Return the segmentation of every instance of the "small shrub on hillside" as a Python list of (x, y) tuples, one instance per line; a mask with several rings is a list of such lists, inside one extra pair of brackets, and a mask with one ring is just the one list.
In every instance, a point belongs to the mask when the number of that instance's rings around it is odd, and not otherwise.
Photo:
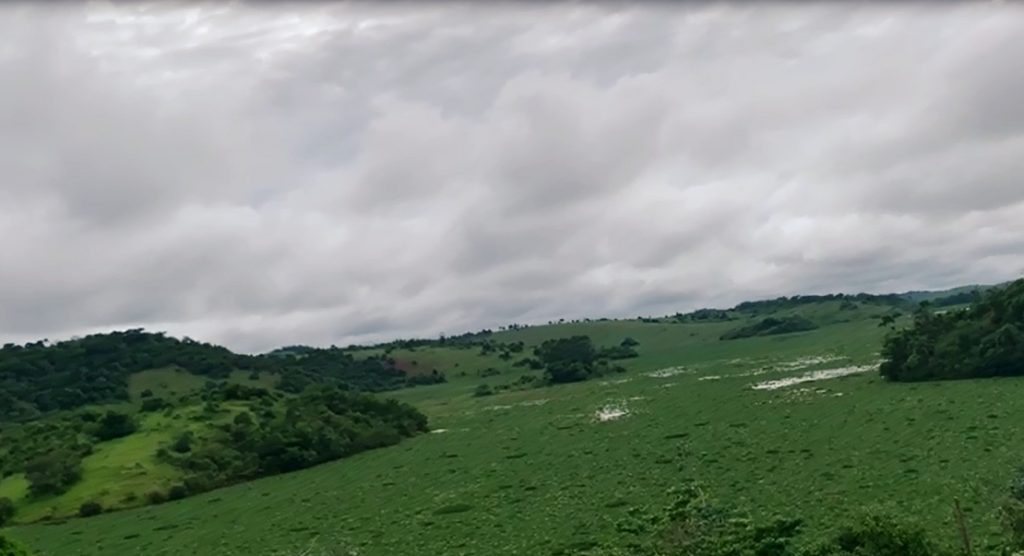
[(146, 500), (148, 504), (154, 505), (161, 504), (167, 501), (167, 496), (163, 491), (157, 490), (152, 490), (146, 494)]
[(136, 431), (137, 426), (133, 418), (129, 415), (112, 411), (108, 411), (97, 423), (95, 429), (91, 432), (99, 441), (105, 441), (123, 437), (131, 434)]
[(103, 512), (103, 508), (101, 504), (95, 501), (88, 501), (81, 505), (78, 511), (78, 515), (81, 517), (89, 517), (101, 514)]
[(179, 435), (170, 446), (171, 450), (179, 454), (184, 454), (190, 452), (192, 448), (193, 436), (192, 431), (186, 431)]
[(489, 385), (485, 384), (481, 384), (476, 387), (473, 393), (473, 397), (483, 397), (493, 395), (494, 393), (492, 389)]
[(179, 500), (184, 498), (188, 496), (189, 492), (187, 487), (183, 484), (177, 484), (169, 488), (167, 494), (167, 501)]
[(0, 527), (2, 527), (12, 519), (16, 511), (13, 502), (8, 498), (4, 497), (0, 497)]
[(168, 403), (161, 398), (155, 397), (144, 399), (141, 405), (141, 411), (146, 412), (153, 412), (158, 411), (167, 407)]

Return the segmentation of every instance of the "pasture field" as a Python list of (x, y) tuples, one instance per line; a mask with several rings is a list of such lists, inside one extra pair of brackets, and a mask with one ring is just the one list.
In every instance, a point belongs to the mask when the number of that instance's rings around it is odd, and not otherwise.
[[(633, 507), (663, 505), (667, 489), (686, 480), (701, 480), (718, 499), (761, 515), (801, 516), (807, 521), (806, 539), (813, 539), (868, 506), (918, 520), (944, 540), (953, 538), (952, 502), (959, 498), (978, 546), (993, 542), (999, 532), (996, 507), (1024, 454), (1019, 416), (1024, 409), (1024, 379), (997, 379), (909, 384), (885, 383), (875, 371), (850, 368), (875, 365), (884, 332), (874, 317), (881, 309), (868, 307), (840, 313), (824, 304), (810, 308), (833, 322), (815, 331), (726, 341), (717, 338), (738, 322), (672, 323), (609, 321), (554, 325), (497, 333), (494, 340), (535, 345), (545, 339), (586, 333), (599, 345), (616, 345), (627, 335), (639, 341), (640, 357), (622, 362), (628, 371), (576, 384), (507, 391), (479, 398), (471, 394), (478, 384), (506, 384), (531, 371), (474, 350), (435, 348), (395, 351), (394, 356), (444, 370), (450, 382), (388, 393), (417, 406), (429, 416), (432, 432), (383, 448), (299, 472), (267, 478), (170, 503), (82, 519), (15, 527), (8, 532), (43, 555), (293, 555), (312, 549), (370, 556), (559, 554), (616, 539), (615, 523)], [(819, 380), (755, 389), (755, 385), (786, 378), (810, 377), (817, 370)]]

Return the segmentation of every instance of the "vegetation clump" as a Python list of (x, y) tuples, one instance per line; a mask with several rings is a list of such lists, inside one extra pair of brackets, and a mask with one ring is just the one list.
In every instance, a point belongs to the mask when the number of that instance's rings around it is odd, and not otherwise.
[(89, 501), (84, 503), (79, 507), (78, 514), (81, 517), (89, 517), (101, 514), (103, 511), (103, 507), (99, 502), (93, 501)]
[(2, 527), (14, 517), (16, 510), (12, 500), (5, 497), (0, 497), (0, 527)]
[(25, 467), (25, 474), (29, 484), (29, 490), (32, 495), (37, 497), (60, 494), (66, 491), (81, 478), (81, 456), (71, 451), (65, 450), (58, 450), (37, 457), (29, 461)]
[(1024, 279), (1016, 281), (1005, 287), (988, 290), (981, 299), (967, 310), (936, 313), (924, 306), (915, 313), (911, 327), (893, 332), (886, 338), (882, 351), (883, 361), (880, 368), (882, 376), (894, 381), (915, 381), (1024, 375)]
[[(254, 417), (247, 412), (238, 414), (232, 422), (221, 426), (214, 433), (202, 438), (182, 435), (160, 452), (161, 458), (184, 470), (186, 477), (185, 483), (171, 488), (166, 494), (167, 499), (174, 499), (254, 478), (298, 470), (372, 449), (396, 444), (403, 438), (427, 431), (427, 418), (411, 406), (392, 400), (380, 400), (368, 395), (349, 392), (336, 387), (316, 387), (308, 390), (299, 396), (285, 400), (280, 410), (263, 413)], [(151, 503), (160, 503), (158, 499), (150, 499)]]
[(768, 317), (754, 324), (728, 331), (719, 338), (725, 340), (730, 340), (754, 337), (807, 331), (817, 329), (817, 325), (809, 319), (798, 315), (792, 316)]
[[(612, 367), (608, 361), (610, 353), (606, 350), (598, 351), (588, 336), (579, 335), (570, 337), (546, 340), (534, 350), (535, 357), (544, 364), (546, 381), (551, 384), (558, 384), (583, 381), (593, 377), (624, 370), (620, 367)], [(611, 349), (612, 355), (629, 357), (636, 353), (631, 347), (619, 346)]]
[(263, 372), (281, 375), (279, 389), (297, 394), (310, 384), (334, 384), (367, 391), (385, 391), (418, 384), (445, 382), (443, 373), (438, 372), (410, 377), (390, 360), (382, 356), (356, 357), (340, 348), (313, 348), (260, 355), (235, 354), (226, 348), (185, 338), (178, 339), (140, 329), (132, 329), (89, 336), (51, 344), (44, 340), (22, 344), (7, 343), (0, 350), (0, 421), (29, 420), (50, 412), (73, 409), (94, 404), (126, 402), (129, 398), (128, 378), (132, 373), (159, 368), (179, 368), (193, 374), (219, 380), (227, 378), (233, 371)]

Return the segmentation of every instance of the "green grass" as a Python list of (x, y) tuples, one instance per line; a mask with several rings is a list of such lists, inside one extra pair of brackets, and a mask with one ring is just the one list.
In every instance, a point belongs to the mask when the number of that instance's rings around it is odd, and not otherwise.
[[(392, 396), (416, 404), (430, 416), (433, 433), (301, 472), (264, 479), (171, 503), (58, 524), (16, 527), (9, 532), (44, 555), (294, 555), (311, 544), (357, 551), (361, 555), (479, 554), (484, 555), (549, 554), (572, 544), (616, 539), (614, 524), (631, 506), (664, 504), (666, 489), (690, 478), (704, 482), (717, 498), (764, 515), (779, 513), (803, 516), (813, 538), (868, 505), (915, 518), (942, 538), (953, 539), (952, 501), (959, 497), (978, 546), (992, 542), (998, 533), (997, 504), (1024, 451), (1015, 418), (1024, 408), (1024, 380), (1008, 379), (914, 384), (886, 384), (874, 372), (773, 390), (750, 389), (758, 381), (802, 374), (812, 369), (875, 362), (883, 333), (869, 308), (831, 316), (837, 323), (811, 332), (729, 341), (718, 341), (719, 334), (746, 322), (678, 324), (617, 321), (554, 325), (496, 334), (496, 339), (534, 345), (546, 338), (584, 333), (603, 345), (617, 344), (626, 335), (639, 340), (641, 357), (625, 362), (630, 372), (572, 385), (524, 390), (477, 398), (470, 393), (478, 383), (504, 383), (526, 372), (494, 357), (478, 358), (475, 350), (423, 349), (401, 354), (446, 371), (450, 383), (397, 391)], [(824, 355), (839, 359), (800, 370), (784, 366), (801, 357)], [(607, 405), (628, 410), (620, 419), (600, 422), (594, 414)], [(501, 370), (498, 376), (479, 379), (474, 371), (491, 366)], [(651, 376), (652, 371), (683, 366), (667, 376)]]
[(156, 397), (167, 399), (172, 399), (202, 387), (207, 379), (175, 367), (168, 368), (154, 369), (135, 373), (129, 377), (129, 391), (131, 399), (136, 402), (142, 400), (142, 391), (149, 390)]
[(252, 387), (258, 387), (270, 390), (275, 389), (281, 378), (277, 374), (271, 373), (258, 373), (257, 378), (253, 379), (250, 372), (237, 370), (229, 374), (228, 382), (230, 382)]
[(67, 492), (59, 496), (40, 498), (30, 497), (24, 476), (20, 474), (0, 480), (0, 496), (10, 497), (18, 507), (17, 522), (27, 522), (75, 515), (82, 503), (89, 501), (99, 502), (106, 508), (137, 506), (143, 504), (145, 493), (154, 488), (166, 488), (180, 473), (173, 468), (156, 460), (155, 454), (160, 445), (169, 441), (173, 436), (173, 429), (164, 417), (152, 413), (142, 424), (141, 430), (135, 434), (95, 445), (93, 453), (84, 458), (82, 464), (82, 479)]
[[(245, 402), (222, 402), (218, 413), (209, 415), (200, 403), (157, 412), (140, 414), (139, 430), (129, 436), (95, 444), (92, 452), (82, 459), (82, 479), (61, 495), (38, 498), (30, 496), (27, 482), (23, 474), (16, 474), (0, 480), (0, 497), (7, 497), (15, 503), (17, 510), (15, 521), (21, 523), (60, 519), (77, 515), (79, 507), (86, 502), (99, 502), (105, 509), (123, 509), (146, 505), (146, 494), (155, 490), (165, 492), (171, 486), (182, 481), (182, 471), (156, 458), (156, 451), (187, 430), (201, 436), (208, 433), (210, 426), (230, 422), (238, 412), (249, 408)], [(175, 369), (143, 372), (139, 382), (147, 387), (157, 387), (162, 392), (184, 393), (187, 382)], [(127, 409), (117, 405), (93, 406), (97, 409)]]

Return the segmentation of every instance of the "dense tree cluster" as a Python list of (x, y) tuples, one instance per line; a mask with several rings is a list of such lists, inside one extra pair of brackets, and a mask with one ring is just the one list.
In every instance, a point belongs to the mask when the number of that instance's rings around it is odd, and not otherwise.
[(1024, 278), (1003, 287), (989, 290), (969, 309), (939, 314), (923, 307), (914, 314), (912, 327), (895, 331), (887, 337), (882, 350), (883, 362), (880, 369), (882, 376), (895, 381), (912, 381), (1024, 375)]
[(705, 308), (693, 311), (689, 313), (676, 313), (672, 318), (679, 322), (706, 322), (732, 320), (734, 317), (726, 310)]
[(256, 356), (236, 354), (220, 346), (133, 329), (124, 331), (93, 335), (53, 344), (42, 341), (22, 345), (7, 344), (0, 349), (0, 421), (31, 419), (43, 413), (95, 404), (126, 401), (128, 397), (128, 375), (143, 370), (173, 366), (213, 379), (223, 379), (235, 370), (276, 373), (282, 377), (282, 390), (298, 392), (312, 383), (335, 383), (366, 391), (382, 391), (415, 384), (444, 381), (444, 374), (437, 373), (412, 379), (385, 357), (357, 358), (340, 348), (323, 349), (294, 347), (267, 355)]
[(898, 307), (906, 307), (913, 304), (899, 294), (891, 294), (877, 295), (864, 293), (854, 294), (840, 294), (784, 296), (769, 300), (751, 301), (739, 303), (731, 311), (752, 314), (760, 314), (795, 308), (807, 304), (834, 301), (844, 301)]
[(37, 497), (41, 496), (62, 494), (81, 478), (81, 455), (75, 451), (67, 450), (56, 450), (36, 457), (25, 464), (25, 476), (29, 483), (30, 494)]
[(728, 340), (789, 333), (813, 330), (819, 327), (815, 323), (802, 316), (795, 315), (779, 317), (767, 317), (753, 324), (735, 329), (722, 334), (720, 339)]
[(428, 430), (426, 417), (411, 406), (392, 400), (383, 400), (333, 387), (314, 387), (296, 397), (284, 399), (278, 407), (266, 401), (249, 411), (239, 412), (230, 423), (214, 429), (212, 433), (199, 438), (186, 433), (160, 451), (159, 456), (184, 470), (187, 478), (182, 486), (186, 495), (258, 477), (298, 470), (374, 448), (396, 444), (402, 439)]
[(621, 372), (625, 370), (609, 363), (609, 359), (632, 357), (637, 354), (632, 347), (622, 345), (598, 351), (588, 336), (578, 335), (570, 337), (547, 340), (534, 349), (534, 356), (544, 365), (546, 382), (554, 384), (583, 381), (595, 376), (599, 376), (612, 372)]

